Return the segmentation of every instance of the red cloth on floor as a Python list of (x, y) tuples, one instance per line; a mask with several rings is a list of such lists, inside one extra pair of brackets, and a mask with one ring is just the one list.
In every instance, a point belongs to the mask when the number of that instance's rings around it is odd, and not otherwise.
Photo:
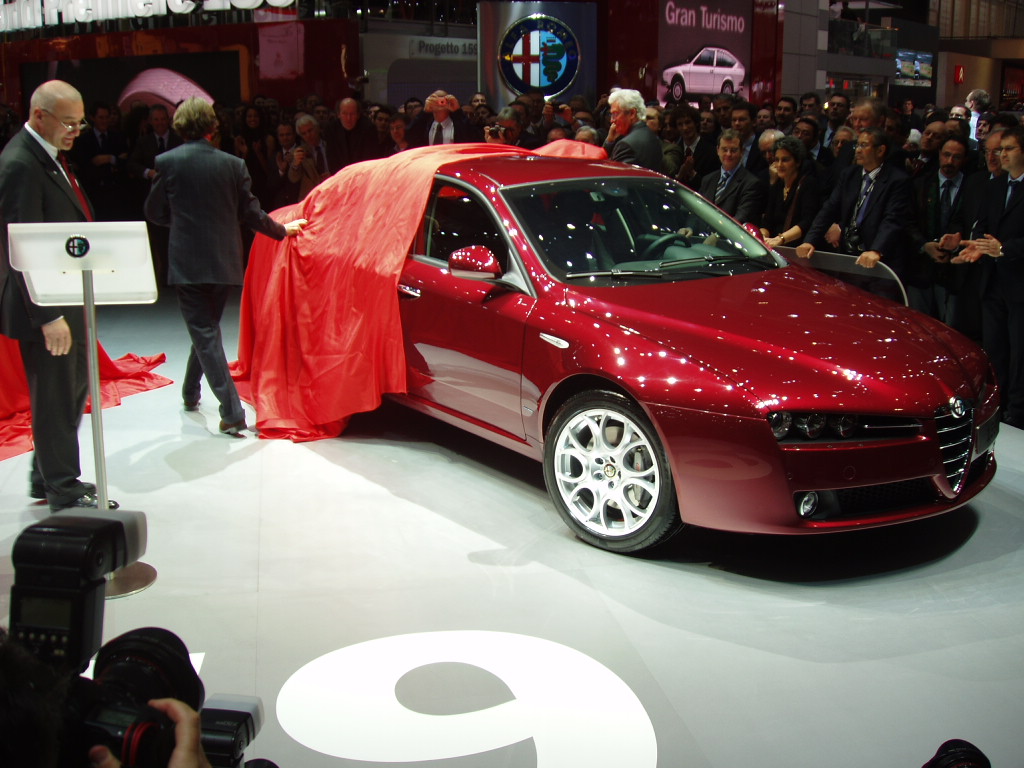
[(299, 236), (279, 241), (257, 234), (251, 253), (242, 296), (239, 357), (231, 366), (241, 397), (255, 406), (260, 437), (307, 441), (340, 435), (351, 415), (377, 409), (385, 392), (406, 392), (404, 353), (397, 292), (398, 279), (423, 215), (436, 170), (446, 163), (475, 156), (530, 155), (529, 151), (501, 144), (455, 144), (412, 149), (382, 160), (352, 164), (318, 186), (301, 203), (274, 212), (274, 218), (282, 222), (304, 217), (309, 223)]
[[(27, 382), (17, 342), (0, 335), (0, 461), (32, 450), (30, 405)], [(123, 397), (168, 385), (173, 381), (150, 371), (167, 360), (164, 354), (146, 357), (129, 354), (113, 361), (100, 344), (98, 354), (102, 401), (105, 408), (119, 405)]]

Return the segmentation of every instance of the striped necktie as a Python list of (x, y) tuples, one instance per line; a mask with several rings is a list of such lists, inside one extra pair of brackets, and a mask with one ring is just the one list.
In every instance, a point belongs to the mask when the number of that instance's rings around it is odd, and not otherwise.
[(715, 193), (714, 202), (717, 202), (721, 196), (731, 177), (731, 173), (723, 171), (721, 174)]

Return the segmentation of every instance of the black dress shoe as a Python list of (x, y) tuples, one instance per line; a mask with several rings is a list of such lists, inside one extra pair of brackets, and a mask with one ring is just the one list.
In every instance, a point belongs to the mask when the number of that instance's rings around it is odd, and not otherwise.
[(236, 422), (228, 422), (221, 420), (219, 424), (219, 433), (235, 437), (243, 438), (246, 437), (240, 433), (248, 427), (244, 418)]
[(184, 404), (184, 410), (188, 412), (194, 412), (199, 410), (199, 400), (192, 401), (188, 400), (185, 400), (183, 406)]
[[(30, 484), (30, 489), (29, 494), (30, 498), (42, 500), (47, 498), (44, 484), (34, 482)], [(96, 490), (96, 486), (91, 483), (83, 483), (85, 493), (91, 494), (95, 494)]]
[[(87, 493), (70, 502), (59, 504), (50, 503), (50, 508), (52, 512), (56, 512), (67, 509), (99, 509), (99, 501), (95, 493)], [(108, 500), (108, 509), (115, 510), (119, 508), (119, 503), (113, 500)]]

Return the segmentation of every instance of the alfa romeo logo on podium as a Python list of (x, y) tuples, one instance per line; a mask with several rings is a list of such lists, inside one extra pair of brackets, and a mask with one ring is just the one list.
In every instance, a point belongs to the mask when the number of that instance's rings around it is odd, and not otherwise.
[(90, 243), (86, 237), (79, 235), (72, 235), (67, 240), (65, 244), (65, 250), (68, 255), (74, 258), (80, 258), (85, 256), (90, 249)]
[(514, 91), (520, 94), (533, 87), (539, 87), (547, 97), (565, 91), (576, 78), (580, 65), (579, 46), (576, 37), (570, 29), (560, 21), (546, 15), (536, 14), (516, 21), (505, 33), (499, 45), (499, 69), (507, 85)]

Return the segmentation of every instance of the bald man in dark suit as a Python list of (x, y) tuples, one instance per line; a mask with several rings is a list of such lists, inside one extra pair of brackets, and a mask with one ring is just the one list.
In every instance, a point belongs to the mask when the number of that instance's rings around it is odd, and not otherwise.
[[(81, 481), (78, 432), (88, 389), (84, 317), (81, 306), (41, 307), (31, 303), (23, 275), (10, 268), (6, 252), (0, 260), (0, 333), (18, 341), (29, 385), (34, 446), (29, 495), (33, 498), (47, 500), (52, 511), (70, 508), (97, 508), (96, 486)], [(84, 126), (84, 108), (80, 93), (64, 81), (54, 80), (42, 84), (31, 96), (29, 118), (22, 130), (11, 139), (0, 156), (0, 213), (3, 229), (2, 243), (6, 243), (8, 223), (79, 222), (93, 220), (92, 208), (67, 165), (65, 156)], [(114, 501), (108, 502), (111, 508), (119, 506)]]

